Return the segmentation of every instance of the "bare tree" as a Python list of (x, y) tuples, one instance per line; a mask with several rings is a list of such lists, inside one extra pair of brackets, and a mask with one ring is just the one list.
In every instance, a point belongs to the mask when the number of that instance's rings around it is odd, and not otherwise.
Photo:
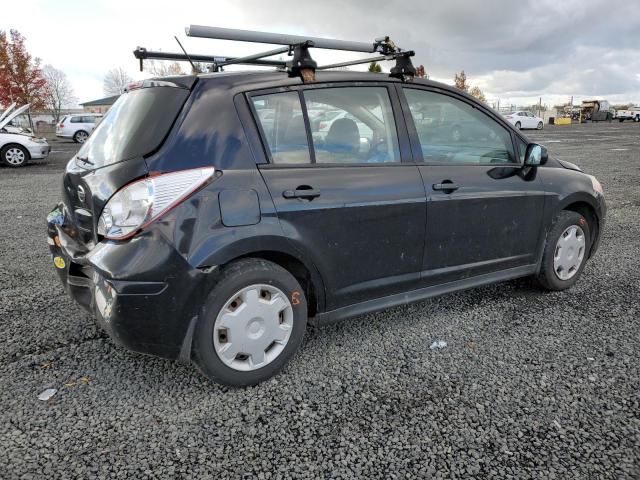
[(152, 75), (156, 77), (160, 77), (176, 75), (181, 75), (185, 74), (182, 68), (178, 62), (168, 62), (148, 60), (145, 64), (144, 70)]
[(43, 69), (43, 75), (46, 81), (45, 92), (45, 108), (54, 118), (54, 123), (58, 123), (60, 119), (62, 109), (77, 103), (77, 99), (74, 95), (71, 85), (67, 78), (66, 74), (50, 65), (45, 65)]
[(124, 94), (125, 89), (133, 80), (123, 68), (115, 68), (108, 71), (104, 77), (103, 86), (103, 91), (106, 96), (112, 96)]

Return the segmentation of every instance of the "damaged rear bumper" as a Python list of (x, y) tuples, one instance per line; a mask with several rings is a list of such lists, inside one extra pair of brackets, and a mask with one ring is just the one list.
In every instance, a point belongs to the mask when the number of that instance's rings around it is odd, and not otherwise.
[(48, 217), (48, 243), (58, 275), (66, 291), (76, 302), (95, 315), (98, 323), (118, 343), (134, 351), (170, 358), (178, 358), (191, 322), (198, 313), (197, 305), (201, 305), (203, 273), (189, 265), (166, 240), (159, 232), (148, 231), (127, 242), (99, 242), (89, 250), (73, 238), (73, 226), (65, 224), (63, 205), (58, 205)]

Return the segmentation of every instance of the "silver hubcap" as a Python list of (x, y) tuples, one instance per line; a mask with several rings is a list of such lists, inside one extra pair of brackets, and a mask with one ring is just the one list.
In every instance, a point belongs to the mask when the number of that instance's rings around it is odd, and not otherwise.
[(25, 160), (25, 156), (24, 152), (20, 149), (15, 147), (8, 150), (5, 155), (5, 161), (10, 164), (14, 165), (18, 165), (22, 164)]
[(225, 304), (217, 316), (214, 327), (214, 346), (217, 354), (221, 361), (234, 370), (245, 371), (255, 370), (269, 364), (280, 355), (286, 346), (293, 328), (293, 310), (290, 301), (282, 291), (272, 285), (258, 284), (246, 287), (234, 294)]
[(567, 280), (573, 277), (577, 273), (584, 258), (585, 250), (585, 235), (583, 230), (579, 226), (573, 225), (566, 228), (560, 236), (556, 245), (554, 259), (554, 271), (557, 277), (561, 280)]
[(80, 143), (84, 143), (86, 140), (88, 136), (86, 133), (82, 132), (78, 132), (76, 135), (77, 141)]

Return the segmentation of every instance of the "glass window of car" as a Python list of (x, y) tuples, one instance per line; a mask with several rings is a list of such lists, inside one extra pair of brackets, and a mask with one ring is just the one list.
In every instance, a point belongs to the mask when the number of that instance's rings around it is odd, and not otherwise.
[(70, 123), (83, 123), (83, 117), (78, 117), (76, 116), (71, 118)]
[(90, 116), (87, 116), (83, 117), (83, 123), (95, 123), (96, 117)]
[(310, 157), (306, 130), (299, 96), (297, 92), (286, 92), (272, 94), (252, 96), (251, 99), (254, 107), (273, 163), (280, 164), (289, 164), (310, 163)]
[(471, 105), (448, 95), (410, 88), (404, 90), (414, 122), (422, 150), (423, 161), (429, 163), (472, 164), (501, 163), (516, 163), (511, 136), (508, 130), (490, 117)]
[(309, 118), (316, 163), (376, 163), (399, 162), (400, 158), (397, 133), (388, 91), (385, 87), (335, 87), (304, 90), (304, 98), (308, 112), (314, 112), (313, 116), (309, 113)]

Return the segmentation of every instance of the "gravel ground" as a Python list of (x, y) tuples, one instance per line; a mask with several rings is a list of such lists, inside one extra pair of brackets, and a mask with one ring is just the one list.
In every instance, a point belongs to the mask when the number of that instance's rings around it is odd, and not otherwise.
[[(567, 479), (640, 478), (640, 153), (640, 124), (615, 123), (548, 128), (530, 135), (548, 145), (552, 154), (580, 165), (603, 182), (609, 205), (608, 223), (601, 248), (574, 289), (561, 293), (543, 293), (521, 280), (450, 295), (310, 331), (299, 354), (279, 376), (257, 387), (235, 390), (211, 384), (186, 365), (127, 352), (99, 332), (90, 316), (67, 299), (51, 264), (45, 239), (44, 217), (59, 197), (61, 172), (75, 145), (55, 141), (51, 160), (18, 170), (0, 168), (0, 246), (0, 339), (0, 478), (341, 478), (556, 478)], [(50, 401), (38, 401), (38, 395), (49, 386), (59, 390)], [(448, 342), (440, 351), (428, 348), (436, 339)]]

